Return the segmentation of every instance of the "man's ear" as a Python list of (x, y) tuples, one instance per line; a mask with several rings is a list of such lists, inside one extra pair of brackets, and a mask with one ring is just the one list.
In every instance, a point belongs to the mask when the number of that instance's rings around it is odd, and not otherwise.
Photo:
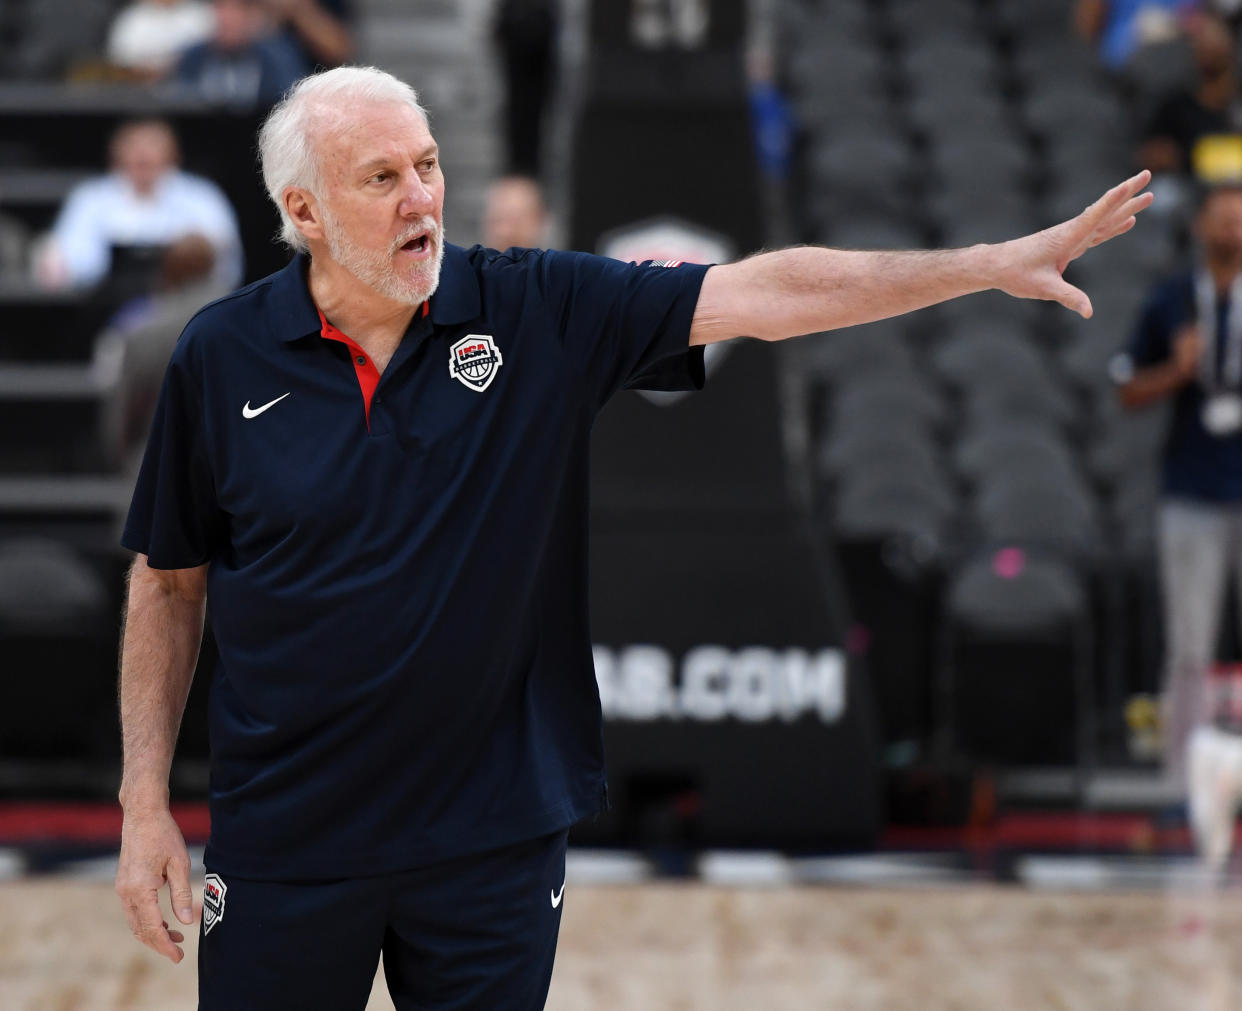
[(289, 218), (304, 237), (310, 240), (324, 239), (325, 234), (321, 212), (315, 197), (308, 191), (299, 187), (288, 187), (283, 194), (284, 206)]

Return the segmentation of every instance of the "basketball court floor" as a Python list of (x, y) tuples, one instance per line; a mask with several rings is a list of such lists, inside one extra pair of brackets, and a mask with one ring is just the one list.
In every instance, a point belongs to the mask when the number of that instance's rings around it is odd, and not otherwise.
[[(1209, 881), (1188, 858), (1024, 858), (1010, 883), (988, 881), (961, 865), (909, 855), (792, 861), (755, 855), (708, 855), (693, 880), (652, 879), (633, 857), (572, 852), (559, 953), (549, 1011), (774, 1011), (816, 1009), (943, 1011), (1053, 1009), (1060, 1011), (1225, 1011), (1242, 1007), (1242, 878)], [(195, 1008), (194, 940), (178, 967), (143, 949), (131, 938), (110, 883), (110, 856), (64, 873), (0, 881), (0, 1007), (6, 1011), (181, 1011)], [(367, 1011), (393, 1008), (379, 978)]]

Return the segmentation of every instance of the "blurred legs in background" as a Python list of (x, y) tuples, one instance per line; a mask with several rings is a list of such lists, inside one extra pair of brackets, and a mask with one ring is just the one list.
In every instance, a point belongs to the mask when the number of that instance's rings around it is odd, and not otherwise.
[(1232, 847), (1235, 817), (1239, 800), (1242, 796), (1242, 736), (1206, 724), (1194, 727), (1187, 746), (1186, 757), (1189, 785), (1189, 818), (1196, 848), (1213, 870), (1223, 869)]
[(1166, 776), (1184, 787), (1186, 747), (1193, 727), (1210, 722), (1211, 714), (1207, 694), (1207, 674), (1215, 658), (1226, 579), (1231, 558), (1235, 567), (1239, 564), (1239, 528), (1242, 511), (1235, 507), (1173, 499), (1161, 505), (1159, 543), (1166, 636), (1165, 674), (1162, 695), (1162, 728)]

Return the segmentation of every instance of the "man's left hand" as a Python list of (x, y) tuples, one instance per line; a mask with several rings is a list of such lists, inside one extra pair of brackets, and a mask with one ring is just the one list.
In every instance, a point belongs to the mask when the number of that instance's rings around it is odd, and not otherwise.
[(1126, 232), (1135, 225), (1136, 215), (1150, 205), (1154, 198), (1152, 193), (1143, 191), (1151, 178), (1151, 172), (1145, 170), (1108, 191), (1076, 217), (1053, 227), (994, 247), (999, 278), (994, 286), (1016, 297), (1055, 301), (1089, 319), (1093, 312), (1090, 300), (1084, 292), (1065, 281), (1062, 275), (1069, 264), (1088, 249)]

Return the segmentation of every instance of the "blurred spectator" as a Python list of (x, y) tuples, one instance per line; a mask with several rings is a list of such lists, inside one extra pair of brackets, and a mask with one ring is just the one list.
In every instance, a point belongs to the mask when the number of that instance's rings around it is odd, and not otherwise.
[(1215, 654), (1228, 573), (1242, 570), (1242, 184), (1215, 187), (1206, 194), (1194, 224), (1201, 262), (1157, 287), (1143, 311), (1128, 348), (1114, 360), (1113, 371), (1125, 407), (1136, 408), (1164, 400), (1172, 400), (1171, 424), (1164, 450), (1163, 484), (1158, 545), (1164, 592), (1166, 649), (1162, 720), (1166, 768), (1173, 779), (1182, 779), (1186, 744), (1193, 727), (1206, 719), (1207, 674)]
[(1214, 165), (1213, 155), (1220, 147), (1209, 142), (1199, 149), (1201, 139), (1236, 134), (1242, 129), (1242, 103), (1239, 99), (1235, 66), (1234, 40), (1225, 21), (1220, 16), (1204, 14), (1193, 19), (1189, 28), (1198, 80), (1193, 91), (1178, 89), (1162, 101), (1147, 130), (1140, 152), (1140, 163), (1154, 172), (1191, 173), (1210, 180), (1237, 173), (1237, 164), (1232, 172)]
[(547, 211), (542, 193), (536, 181), (526, 176), (508, 176), (495, 181), (487, 191), (483, 219), (483, 245), (489, 248), (504, 250), (513, 247), (541, 248), (547, 245)]
[(209, 38), (214, 24), (210, 5), (204, 0), (137, 0), (117, 13), (108, 36), (106, 55), (111, 65), (141, 80), (156, 80), (170, 72), (182, 51)]
[(103, 280), (113, 268), (113, 248), (162, 246), (194, 232), (204, 235), (212, 244), (216, 255), (218, 278), (231, 287), (242, 279), (241, 243), (235, 215), (225, 195), (210, 181), (178, 170), (179, 152), (171, 126), (159, 119), (124, 123), (113, 136), (110, 152), (111, 173), (82, 182), (71, 191), (57, 218), (38, 264), (39, 277), (48, 286), (91, 286)]
[(341, 65), (351, 58), (355, 49), (351, 27), (352, 13), (348, 0), (268, 0), (269, 9), (285, 36), (297, 46), (306, 65), (311, 68), (326, 69)]
[(557, 64), (559, 21), (557, 0), (500, 0), (494, 25), (494, 33), (499, 49), (504, 78), (507, 172), (535, 177), (539, 174), (545, 110), (555, 82)]
[(175, 74), (177, 80), (208, 101), (245, 108), (275, 104), (289, 86), (308, 73), (310, 68), (293, 42), (275, 30), (264, 0), (212, 0), (214, 30), (211, 38), (186, 50), (178, 61)]
[[(107, 420), (111, 427), (108, 443), (127, 456), (129, 450), (140, 449), (145, 440), (166, 365), (180, 333), (192, 315), (205, 304), (228, 292), (217, 276), (215, 247), (201, 234), (188, 234), (168, 245), (161, 258), (154, 292), (126, 303), (100, 336), (100, 345), (122, 356), (122, 389), (113, 406), (116, 413)], [(129, 461), (136, 466), (137, 458)]]
[(1110, 69), (1118, 71), (1124, 67), (1134, 52), (1146, 45), (1169, 41), (1181, 31), (1181, 18), (1201, 6), (1198, 0), (1077, 0), (1074, 15), (1074, 24), (1078, 34), (1097, 47), (1101, 61)]

